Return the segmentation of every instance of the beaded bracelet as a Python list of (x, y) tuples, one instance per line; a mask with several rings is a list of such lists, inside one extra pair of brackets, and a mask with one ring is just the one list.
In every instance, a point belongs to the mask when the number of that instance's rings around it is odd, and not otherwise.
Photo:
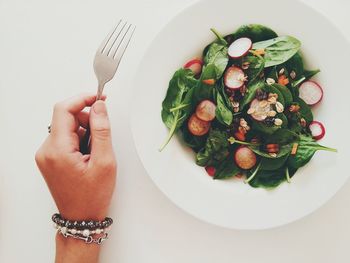
[(112, 225), (113, 224), (113, 220), (112, 219), (107, 217), (102, 221), (85, 220), (83, 221), (73, 221), (62, 218), (63, 217), (59, 214), (57, 213), (52, 216), (52, 221), (58, 225), (62, 227), (73, 228), (79, 230), (84, 230), (86, 229), (91, 230), (95, 230), (99, 228), (106, 228)]
[[(83, 221), (73, 221), (65, 219), (59, 214), (54, 214), (52, 217), (52, 221), (54, 222), (54, 226), (57, 230), (59, 234), (63, 235), (66, 238), (71, 237), (77, 239), (84, 240), (87, 244), (93, 243), (100, 244), (108, 238), (108, 232), (113, 222), (111, 218), (106, 217), (103, 221), (95, 221), (91, 220)], [(94, 234), (98, 235), (102, 234), (104, 235), (94, 239), (93, 236)]]

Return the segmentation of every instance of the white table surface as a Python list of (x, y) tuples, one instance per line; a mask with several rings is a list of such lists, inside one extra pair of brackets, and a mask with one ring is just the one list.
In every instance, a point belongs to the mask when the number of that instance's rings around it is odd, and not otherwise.
[[(136, 154), (129, 126), (129, 102), (132, 98), (133, 80), (137, 75), (136, 69), (140, 59), (156, 33), (178, 12), (191, 4), (194, 0), (78, 0), (74, 1), (30, 0), (0, 0), (0, 198), (0, 262), (54, 262), (54, 230), (49, 218), (56, 210), (46, 186), (35, 165), (34, 153), (47, 134), (47, 125), (50, 121), (53, 103), (77, 93), (96, 90), (96, 82), (92, 67), (92, 61), (96, 47), (119, 17), (127, 18), (138, 25), (137, 33), (121, 65), (117, 76), (106, 88), (113, 131), (114, 145), (119, 164), (117, 190), (112, 202), (110, 214), (116, 220), (110, 239), (103, 247), (101, 262), (191, 263), (200, 262), (278, 263), (313, 262), (321, 263), (336, 262), (350, 262), (349, 244), (350, 240), (350, 211), (348, 207), (350, 196), (350, 182), (345, 186), (334, 198), (319, 210), (303, 219), (283, 227), (262, 231), (235, 231), (217, 227), (199, 221), (178, 208), (157, 189), (146, 173)], [(321, 12), (340, 28), (350, 40), (350, 0), (303, 0)], [(276, 1), (276, 11), (282, 6), (283, 1)]]

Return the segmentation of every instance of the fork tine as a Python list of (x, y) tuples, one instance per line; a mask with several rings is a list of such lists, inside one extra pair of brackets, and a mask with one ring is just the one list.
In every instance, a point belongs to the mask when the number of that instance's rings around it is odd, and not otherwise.
[(115, 33), (120, 24), (122, 23), (122, 19), (120, 19), (117, 24), (113, 29), (106, 37), (101, 44), (98, 49), (98, 52), (103, 53), (105, 50), (107, 46), (112, 38), (112, 37)]
[(108, 56), (110, 56), (112, 50), (114, 49), (115, 45), (120, 45), (118, 44), (119, 42), (120, 36), (121, 36), (125, 28), (127, 27), (128, 23), (129, 22), (124, 22), (119, 31), (114, 33), (113, 38), (112, 36), (110, 41), (111, 43), (112, 44), (108, 45), (108, 49), (107, 46), (104, 53)]
[[(113, 57), (115, 61), (116, 59), (118, 66), (130, 42), (135, 31), (136, 27), (131, 24), (130, 25), (127, 31), (124, 35), (122, 40), (118, 47), (115, 51)], [(131, 30), (129, 29), (132, 28)]]

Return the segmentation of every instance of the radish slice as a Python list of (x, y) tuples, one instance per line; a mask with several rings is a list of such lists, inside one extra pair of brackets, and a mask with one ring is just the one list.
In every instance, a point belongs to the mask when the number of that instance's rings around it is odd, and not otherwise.
[(197, 106), (196, 111), (196, 116), (200, 119), (204, 121), (212, 121), (215, 117), (216, 106), (212, 101), (208, 100), (204, 100)]
[(309, 128), (311, 132), (312, 136), (315, 140), (319, 140), (323, 138), (325, 135), (325, 129), (324, 125), (320, 122), (316, 121), (314, 121), (310, 123)]
[(245, 75), (242, 69), (236, 66), (232, 66), (226, 70), (226, 72), (224, 76), (224, 83), (227, 88), (235, 90), (240, 89), (244, 84), (245, 79)]
[(215, 167), (211, 166), (206, 166), (205, 169), (207, 172), (209, 176), (213, 177), (214, 176), (216, 171)]
[(228, 50), (228, 54), (231, 58), (236, 59), (241, 57), (247, 54), (252, 47), (252, 43), (251, 39), (244, 37), (236, 40), (229, 46)]
[(271, 105), (265, 100), (263, 100), (259, 101), (258, 99), (254, 99), (251, 103), (248, 112), (252, 117), (254, 119), (257, 121), (263, 121), (267, 118), (268, 114), (271, 110)]
[(189, 120), (188, 123), (188, 128), (191, 134), (195, 135), (196, 136), (202, 136), (208, 133), (211, 125), (210, 122), (204, 121), (200, 119), (194, 114), (193, 114)]
[(193, 59), (189, 61), (184, 65), (185, 70), (186, 69), (189, 69), (193, 71), (194, 75), (196, 75), (196, 76), (200, 74), (202, 70), (202, 66), (203, 64), (202, 60), (198, 59)]
[(306, 81), (300, 86), (299, 91), (299, 97), (304, 100), (307, 104), (311, 106), (316, 104), (320, 102), (322, 100), (323, 96), (323, 91), (320, 85), (317, 83), (313, 81)]
[(245, 170), (247, 170), (252, 168), (255, 166), (257, 159), (255, 154), (251, 149), (246, 146), (240, 146), (236, 151), (234, 157), (236, 164), (241, 168)]

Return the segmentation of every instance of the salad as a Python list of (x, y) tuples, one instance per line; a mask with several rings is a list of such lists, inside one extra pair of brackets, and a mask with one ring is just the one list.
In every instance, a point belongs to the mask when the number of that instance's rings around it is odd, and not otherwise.
[(289, 182), (299, 168), (307, 164), (318, 150), (336, 152), (336, 149), (323, 146), (316, 142), (325, 136), (325, 126), (320, 122), (313, 119), (312, 107), (322, 101), (323, 91), (320, 85), (311, 78), (321, 71), (304, 69), (303, 57), (300, 51), (301, 41), (291, 36), (279, 36), (271, 29), (262, 25), (253, 24), (242, 26), (233, 33), (224, 37), (214, 29), (210, 29), (216, 36), (216, 40), (205, 47), (202, 57), (191, 60), (173, 74), (163, 103), (161, 116), (164, 123), (169, 129), (169, 135), (160, 151), (164, 149), (175, 133), (181, 136), (185, 144), (195, 152), (196, 164), (205, 168), (208, 174), (215, 179), (226, 179), (232, 177), (244, 178), (244, 182), (254, 187), (274, 188), (285, 181)]

